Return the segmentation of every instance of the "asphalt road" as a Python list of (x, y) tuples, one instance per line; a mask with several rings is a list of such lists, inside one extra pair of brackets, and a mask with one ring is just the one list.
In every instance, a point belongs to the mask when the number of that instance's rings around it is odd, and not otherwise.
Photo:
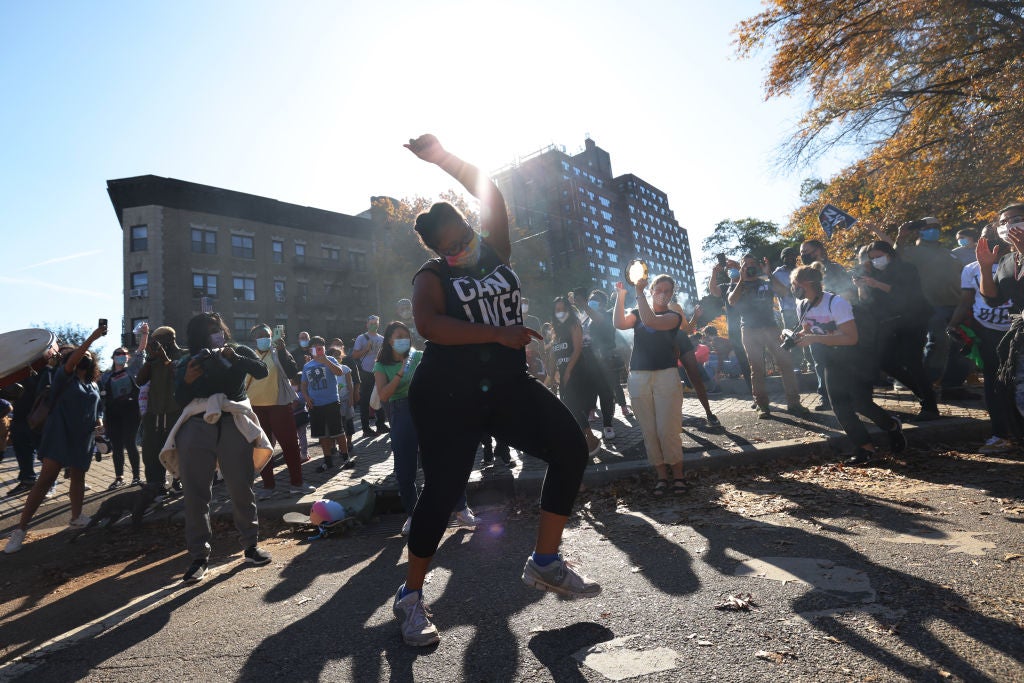
[[(258, 569), (242, 566), (230, 528), (218, 526), (213, 575), (193, 588), (176, 582), (186, 565), (177, 527), (151, 526), (138, 535), (98, 533), (69, 546), (60, 533), (33, 541), (31, 549), (5, 559), (0, 625), (0, 653), (9, 664), (0, 669), (0, 680), (109, 681), (202, 680), (583, 681), (630, 680), (807, 681), (1024, 681), (1024, 463), (1019, 459), (955, 454), (939, 448), (871, 469), (819, 467), (706, 475), (684, 496), (658, 501), (649, 496), (650, 481), (632, 479), (584, 493), (562, 548), (604, 585), (601, 597), (571, 602), (523, 586), (518, 578), (531, 545), (537, 517), (534, 500), (499, 501), (481, 512), (484, 522), (476, 530), (447, 533), (425, 592), (443, 639), (436, 648), (416, 649), (403, 645), (391, 609), (391, 598), (403, 578), (404, 552), (399, 517), (385, 518), (351, 535), (308, 542), (290, 529), (266, 529), (273, 564)], [(714, 608), (730, 596), (753, 603), (735, 611)]]

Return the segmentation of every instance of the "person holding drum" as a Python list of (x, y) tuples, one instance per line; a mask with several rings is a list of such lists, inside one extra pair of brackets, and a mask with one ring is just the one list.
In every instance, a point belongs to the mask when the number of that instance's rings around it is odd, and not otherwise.
[(90, 522), (89, 516), (82, 513), (84, 493), (84, 476), (91, 463), (95, 432), (103, 426), (99, 416), (100, 393), (96, 381), (99, 377), (99, 367), (95, 354), (89, 351), (91, 344), (107, 333), (106, 325), (102, 324), (78, 347), (71, 352), (62, 366), (56, 369), (51, 390), (51, 410), (44, 426), (39, 451), (42, 457), (42, 470), (26, 500), (18, 525), (11, 534), (4, 550), (8, 554), (20, 550), (24, 542), (28, 525), (45, 496), (63, 468), (70, 468), (70, 486), (71, 528), (82, 528)]

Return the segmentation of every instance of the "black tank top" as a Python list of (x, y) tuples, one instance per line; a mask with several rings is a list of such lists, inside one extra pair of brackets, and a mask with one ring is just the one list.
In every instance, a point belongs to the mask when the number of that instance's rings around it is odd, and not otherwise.
[(638, 308), (628, 312), (634, 315), (636, 320), (634, 327), (634, 346), (630, 361), (630, 370), (645, 371), (655, 371), (676, 367), (679, 353), (676, 343), (676, 336), (682, 321), (682, 317), (674, 311), (669, 311), (681, 320), (674, 329), (666, 330), (656, 330), (649, 328), (641, 321)]
[[(485, 241), (481, 246), (479, 262), (474, 266), (463, 268), (449, 266), (444, 258), (435, 258), (428, 261), (418, 270), (413, 280), (426, 270), (439, 276), (445, 299), (445, 315), (468, 322), (503, 327), (523, 324), (519, 278), (509, 265), (504, 263)], [(450, 371), (462, 373), (485, 374), (490, 376), (526, 373), (525, 349), (513, 349), (497, 343), (457, 345), (444, 345), (427, 340), (419, 371), (435, 368), (442, 364)]]

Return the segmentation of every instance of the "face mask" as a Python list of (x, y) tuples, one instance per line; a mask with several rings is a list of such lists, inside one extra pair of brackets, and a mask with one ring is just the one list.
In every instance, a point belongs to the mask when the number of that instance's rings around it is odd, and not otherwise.
[(1010, 226), (1009, 224), (998, 225), (997, 232), (998, 236), (1001, 241), (1006, 242), (1008, 241), (1008, 237)]
[(411, 340), (406, 338), (400, 338), (392, 340), (392, 347), (397, 354), (402, 355), (406, 354), (410, 350), (411, 344)]
[(445, 256), (448, 265), (452, 267), (465, 267), (474, 265), (478, 262), (479, 258), (481, 244), (479, 234), (474, 231), (472, 236), (470, 242), (464, 250), (455, 256)]
[(800, 257), (801, 262), (805, 265), (809, 265), (813, 264), (816, 260), (813, 255), (807, 254), (801, 254)]
[(121, 366), (125, 364), (128, 356), (122, 354), (118, 354), (113, 356), (113, 364), (116, 366)]
[(734, 268), (730, 268), (727, 272), (730, 279), (738, 279), (740, 275), (739, 269)]
[(523, 314), (524, 314), (528, 313), (529, 309), (529, 304), (522, 304), (521, 306), (521, 310)]
[(601, 306), (599, 302), (595, 300), (588, 301), (588, 307), (592, 310), (597, 311), (601, 311)]
[(560, 311), (555, 313), (555, 318), (560, 322), (564, 322), (568, 317), (568, 313), (564, 311)]
[(655, 294), (651, 297), (655, 303), (662, 306), (667, 305), (671, 298), (672, 294)]
[(959, 246), (964, 247), (966, 247), (970, 245), (970, 240), (966, 238), (961, 238), (957, 240)]
[(889, 263), (889, 256), (885, 255), (871, 259), (872, 266), (876, 269), (881, 271), (885, 269)]
[(308, 347), (309, 345), (309, 340), (301, 339), (299, 342), (300, 347), (304, 349)]
[(922, 241), (926, 241), (933, 242), (938, 240), (940, 235), (940, 228), (928, 228), (920, 231), (920, 237)]
[(370, 323), (367, 327), (369, 333), (374, 334), (372, 333), (376, 333), (379, 327), (379, 323)]
[(224, 346), (225, 340), (225, 336), (223, 331), (210, 334), (208, 340), (210, 348), (220, 348)]
[(78, 363), (76, 367), (76, 371), (83, 371), (87, 372), (91, 371), (93, 364), (92, 359), (88, 356), (84, 356)]
[(806, 299), (806, 292), (803, 286), (794, 285), (791, 287), (791, 291), (794, 297), (798, 299)]
[(257, 338), (256, 343), (257, 349), (260, 351), (268, 351), (271, 347), (271, 340), (268, 336), (263, 338)]

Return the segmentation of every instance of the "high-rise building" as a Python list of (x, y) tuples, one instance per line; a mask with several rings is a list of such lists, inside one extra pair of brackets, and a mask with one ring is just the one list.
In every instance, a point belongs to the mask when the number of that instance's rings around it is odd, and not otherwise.
[(364, 329), (366, 314), (379, 310), (378, 294), (372, 278), (373, 242), (372, 220), (180, 180), (148, 175), (107, 181), (108, 192), (123, 233), (124, 321), (128, 331), (142, 321), (175, 326), (183, 345), (186, 321), (201, 311), (204, 300), (222, 316), (236, 338), (244, 341), (255, 323), (283, 324), (292, 342), (300, 330), (347, 339)]
[[(613, 176), (609, 154), (588, 137), (583, 150), (571, 156), (562, 146), (548, 146), (494, 173), (494, 179), (504, 195), (514, 222), (528, 234), (544, 240), (546, 247), (540, 269), (557, 279), (560, 272), (573, 279), (590, 276), (595, 286), (610, 292), (616, 282), (624, 279), (625, 268), (634, 257), (647, 261), (651, 275), (667, 273), (675, 279), (680, 300), (697, 301), (697, 293), (687, 231), (676, 222), (665, 193), (634, 174)], [(569, 287), (577, 282), (562, 282)]]

